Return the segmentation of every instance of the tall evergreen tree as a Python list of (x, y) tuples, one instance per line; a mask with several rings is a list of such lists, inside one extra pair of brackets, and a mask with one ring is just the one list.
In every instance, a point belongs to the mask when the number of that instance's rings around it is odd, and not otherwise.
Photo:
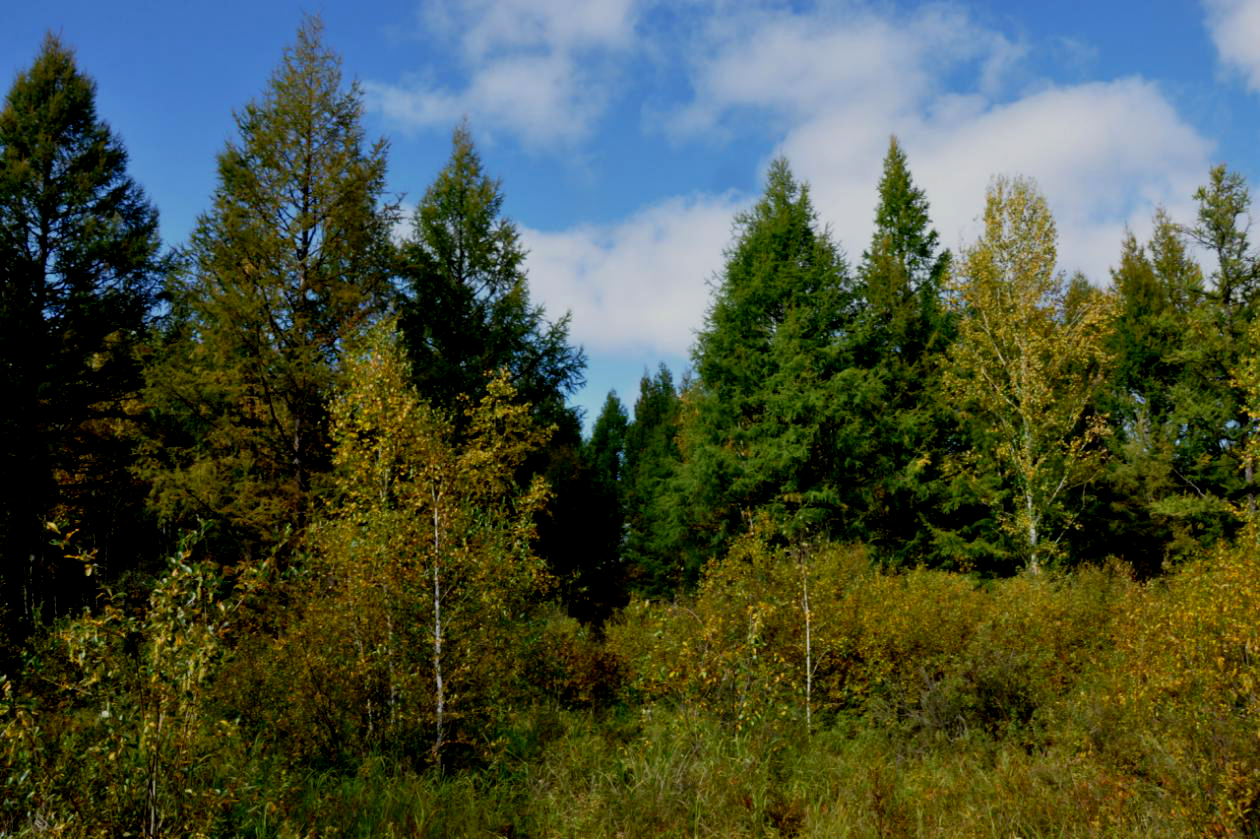
[(1130, 232), (1123, 242), (1120, 260), (1111, 277), (1117, 299), (1117, 315), (1108, 344), (1116, 362), (1111, 382), (1099, 405), (1111, 418), (1110, 461), (1089, 516), (1092, 525), (1072, 535), (1073, 554), (1081, 558), (1123, 556), (1143, 574), (1159, 571), (1163, 560), (1198, 549), (1196, 533), (1217, 532), (1223, 506), (1194, 490), (1203, 480), (1204, 455), (1215, 451), (1218, 421), (1193, 420), (1215, 401), (1199, 390), (1200, 379), (1193, 362), (1198, 340), (1187, 327), (1204, 321), (1206, 303), (1202, 272), (1190, 255), (1182, 231), (1161, 208), (1155, 216), (1152, 237), (1144, 247)]
[(568, 315), (548, 324), (542, 308), (530, 303), (524, 257), (516, 225), (501, 214), (504, 197), (500, 182), (485, 174), (467, 123), (454, 129), (450, 159), (424, 194), (415, 213), (411, 238), (402, 245), (401, 272), (408, 290), (401, 327), (410, 352), (420, 392), (438, 404), (452, 406), (461, 394), (476, 398), (485, 392), (488, 376), (501, 367), (509, 371), (518, 394), (543, 420), (577, 427), (565, 404), (566, 397), (583, 384), (584, 355), (568, 343)]
[(1200, 377), (1194, 389), (1201, 400), (1198, 406), (1182, 399), (1182, 408), (1192, 412), (1188, 420), (1196, 425), (1213, 424), (1219, 456), (1213, 458), (1212, 482), (1218, 495), (1231, 501), (1244, 501), (1249, 509), (1255, 510), (1255, 465), (1247, 454), (1250, 440), (1255, 434), (1254, 424), (1246, 408), (1247, 396), (1237, 382), (1237, 372), (1244, 360), (1256, 351), (1250, 344), (1250, 327), (1260, 303), (1260, 264), (1249, 240), (1251, 195), (1242, 176), (1221, 165), (1211, 169), (1208, 183), (1196, 191), (1197, 223), (1188, 230), (1190, 236), (1214, 256), (1218, 268), (1211, 274), (1205, 318), (1190, 325), (1196, 333), (1193, 367)]
[(955, 433), (952, 411), (945, 406), (939, 383), (944, 353), (953, 337), (953, 322), (943, 303), (943, 289), (950, 253), (939, 248), (937, 232), (931, 228), (927, 198), (911, 179), (904, 150), (893, 136), (884, 162), (872, 239), (858, 272), (857, 290), (860, 308), (852, 344), (852, 363), (865, 373), (867, 400), (854, 406), (854, 420), (861, 425), (852, 436), (865, 440), (866, 458), (851, 483), (856, 488), (854, 505), (863, 508), (861, 524), (849, 535), (874, 545), (885, 555), (909, 562), (923, 562), (930, 551), (931, 532), (925, 523), (937, 517), (941, 503), (940, 469), (948, 437)]
[(384, 198), (386, 147), (383, 141), (367, 146), (361, 124), (363, 105), (358, 87), (343, 88), (339, 58), (323, 44), (321, 22), (315, 17), (303, 22), (262, 97), (235, 116), (240, 136), (218, 156), (219, 181), (210, 210), (199, 219), (187, 250), (187, 267), (173, 283), (174, 315), (163, 358), (149, 370), (149, 398), (164, 415), (168, 434), (150, 447), (155, 506), (164, 517), (177, 523), (203, 516), (221, 524), (219, 532), (247, 550), (273, 541), (287, 523), (300, 527), (307, 517), (313, 487), (329, 469), (328, 407), (344, 341), (384, 309), (390, 298), (391, 228), (397, 212)]
[(582, 442), (580, 491), (569, 503), (579, 505), (578, 514), (569, 519), (577, 526), (567, 534), (569, 541), (581, 546), (585, 559), (575, 570), (569, 601), (571, 614), (588, 622), (600, 622), (625, 601), (625, 574), (621, 556), (625, 518), (624, 479), (624, 461), (628, 416), (615, 391), (610, 391), (592, 429), (590, 438)]
[(130, 441), (124, 432), (134, 413), (133, 399), (141, 383), (134, 349), (144, 333), (162, 265), (155, 210), (126, 171), (127, 157), (121, 141), (95, 113), (95, 83), (77, 69), (73, 52), (49, 34), (32, 66), (17, 76), (0, 112), (0, 382), (7, 406), (0, 420), (0, 548), (1, 612), (21, 623), (42, 600), (50, 611), (58, 591), (64, 608), (75, 584), (57, 574), (61, 553), (47, 545), (44, 519), (69, 518), (98, 549), (98, 561), (105, 567), (135, 551), (127, 539), (141, 528), (129, 519), (143, 495), (129, 478)]
[(674, 516), (669, 485), (677, 478), (681, 457), (679, 442), (681, 403), (669, 368), (662, 364), (655, 375), (644, 374), (640, 382), (640, 392), (635, 404), (633, 420), (626, 429), (622, 484), (625, 503), (626, 531), (622, 554), (630, 585), (649, 594), (664, 595), (674, 590), (682, 580), (677, 576), (681, 571), (672, 552)]
[(683, 467), (679, 508), (689, 508), (683, 562), (692, 580), (700, 564), (747, 524), (754, 510), (764, 509), (790, 530), (833, 530), (846, 514), (841, 501), (847, 451), (840, 433), (846, 421), (840, 412), (851, 382), (839, 374), (847, 366), (843, 345), (852, 325), (852, 295), (844, 258), (826, 230), (819, 228), (806, 186), (797, 182), (784, 159), (772, 162), (763, 198), (736, 219), (737, 233), (711, 307), (693, 353), (699, 382), (684, 398)]

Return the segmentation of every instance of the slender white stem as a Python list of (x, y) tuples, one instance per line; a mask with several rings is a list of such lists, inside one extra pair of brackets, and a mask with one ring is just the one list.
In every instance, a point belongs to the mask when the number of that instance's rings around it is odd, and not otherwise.
[(441, 543), (439, 505), (441, 496), (434, 487), (432, 492), (433, 504), (433, 562), (434, 664), (436, 699), (436, 735), (433, 750), (435, 758), (439, 757), (444, 735), (444, 716), (445, 708), (442, 672), (442, 651), (443, 631), (441, 613), (440, 553)]

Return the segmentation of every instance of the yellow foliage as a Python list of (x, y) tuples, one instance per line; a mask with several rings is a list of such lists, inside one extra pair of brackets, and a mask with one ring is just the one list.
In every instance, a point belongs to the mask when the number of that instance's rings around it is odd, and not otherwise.
[[(1096, 442), (1106, 433), (1105, 417), (1087, 414), (1110, 360), (1104, 340), (1116, 306), (1112, 294), (1093, 290), (1083, 295), (1069, 294), (1069, 287), (1055, 267), (1057, 232), (1046, 202), (1030, 180), (997, 178), (989, 189), (984, 216), (984, 234), (975, 245), (964, 251), (954, 286), (962, 313), (959, 340), (952, 346), (944, 383), (955, 399), (996, 440), (994, 456), (1018, 492), (1015, 508), (1004, 513), (1005, 527), (1024, 544), (1029, 567), (1036, 570), (1043, 558), (1053, 555), (1057, 541), (1046, 531), (1071, 525), (1073, 516), (1065, 501), (1071, 488), (1089, 480), (1098, 470), (1102, 449)], [(974, 459), (961, 458), (953, 466), (964, 473), (975, 467)]]

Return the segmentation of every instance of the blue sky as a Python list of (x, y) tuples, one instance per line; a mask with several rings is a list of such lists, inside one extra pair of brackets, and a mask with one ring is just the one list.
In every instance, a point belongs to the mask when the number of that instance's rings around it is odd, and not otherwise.
[(413, 204), (448, 156), (451, 127), (467, 114), (489, 171), (503, 179), (506, 213), (523, 228), (533, 297), (553, 315), (572, 311), (572, 336), (589, 354), (588, 387), (574, 398), (593, 417), (611, 387), (631, 406), (640, 374), (664, 361), (681, 373), (737, 212), (755, 199), (767, 161), (782, 153), (811, 185), (819, 214), (855, 263), (869, 238), (879, 166), (891, 132), (900, 136), (945, 244), (955, 248), (973, 240), (986, 186), (995, 173), (1036, 177), (1059, 222), (1061, 266), (1105, 283), (1126, 226), (1143, 235), (1158, 204), (1179, 220), (1192, 220), (1194, 191), (1214, 162), (1225, 162), (1255, 183), (1260, 125), (1260, 1), (900, 3), (728, 2), (724, 0), (447, 0), (310, 4), (275, 0), (197, 4), (159, 0), (92, 2), (10, 3), (0, 35), (0, 69), (10, 79), (33, 59), (45, 31), (54, 30), (77, 51), (81, 68), (98, 81), (98, 111), (125, 140), (133, 174), (157, 204), (168, 244), (182, 243), (215, 187), (215, 156), (235, 130), (231, 112), (258, 96), (306, 10), (322, 14), (329, 43), (343, 55), (345, 72), (365, 88), (368, 135), (390, 138), (390, 188)]

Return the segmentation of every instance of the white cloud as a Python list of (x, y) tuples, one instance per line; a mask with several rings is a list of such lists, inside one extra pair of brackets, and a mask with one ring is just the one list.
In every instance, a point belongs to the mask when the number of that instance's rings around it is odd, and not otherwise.
[(1005, 68), (1018, 60), (1024, 49), (1000, 35), (975, 26), (963, 13), (948, 7), (929, 7), (904, 19), (881, 15), (869, 9), (852, 6), (806, 15), (777, 10), (718, 16), (705, 27), (707, 42), (694, 47), (691, 66), (694, 101), (679, 109), (665, 127), (671, 135), (683, 137), (720, 128), (725, 117), (751, 109), (767, 110), (792, 124), (841, 109), (865, 114), (872, 122), (891, 112), (910, 108), (941, 87), (947, 73), (961, 64), (978, 61), (982, 88), (996, 88)]
[(636, 16), (633, 0), (591, 0), (578, 4), (555, 0), (449, 0), (423, 5), (419, 24), (432, 36), (457, 41), (468, 81), (455, 89), (420, 77), (399, 83), (368, 81), (363, 86), (370, 105), (404, 127), (448, 126), (466, 115), (480, 127), (509, 130), (529, 146), (571, 145), (587, 136), (610, 100), (618, 53), (632, 46)]
[(1260, 3), (1255, 0), (1206, 0), (1207, 22), (1209, 30), (1222, 61), (1242, 74), (1251, 91), (1260, 92)]
[(673, 198), (646, 209), (617, 224), (600, 226), (585, 225), (557, 233), (522, 229), (523, 242), (530, 252), (528, 260), (531, 294), (544, 305), (552, 318), (568, 310), (573, 314), (571, 338), (594, 353), (637, 352), (657, 357), (686, 355), (693, 340), (693, 331), (702, 325), (710, 294), (708, 281), (722, 267), (724, 250), (730, 241), (734, 215), (745, 203), (733, 195)]
[(933, 218), (946, 246), (957, 247), (974, 239), (987, 185), (995, 173), (1035, 177), (1059, 222), (1061, 265), (1068, 270), (1081, 269), (1096, 282), (1105, 282), (1126, 226), (1141, 233), (1157, 205), (1185, 218), (1192, 191), (1206, 173), (1211, 145), (1179, 116), (1155, 83), (1134, 78), (1062, 87), (1038, 80), (1023, 89), (1007, 91), (1020, 76), (1025, 47), (979, 26), (956, 9), (933, 7), (903, 18), (850, 9), (843, 15), (750, 14), (746, 26), (729, 21), (693, 67), (695, 99), (677, 112), (672, 128), (677, 133), (717, 130), (746, 108), (762, 109), (785, 123), (778, 149), (811, 185), (816, 207), (856, 261), (869, 240), (881, 162), (891, 132), (899, 135), (909, 155), (912, 172), (932, 203)]
[[(956, 6), (934, 5), (906, 14), (854, 2), (805, 12), (711, 0), (677, 4), (683, 24), (649, 44), (636, 35), (649, 0), (610, 0), (574, 6), (557, 0), (480, 0), (429, 6), (425, 24), (456, 39), (470, 73), (460, 89), (370, 85), (376, 104), (406, 125), (449, 124), (466, 112), (481, 126), (515, 131), (527, 144), (573, 143), (585, 138), (607, 106), (614, 81), (632, 56), (652, 54), (659, 68), (686, 68), (692, 96), (671, 108), (649, 103), (666, 133), (683, 142), (707, 142), (752, 125), (775, 132), (776, 147), (811, 185), (816, 207), (856, 263), (869, 239), (881, 164), (890, 132), (900, 135), (916, 180), (926, 191), (943, 244), (953, 248), (973, 242), (987, 186), (994, 174), (1031, 175), (1046, 195), (1059, 225), (1061, 266), (1102, 283), (1118, 255), (1125, 226), (1144, 236), (1156, 205), (1165, 204), (1176, 219), (1192, 217), (1191, 193), (1207, 172), (1212, 145), (1180, 116), (1155, 82), (1133, 77), (1070, 85), (1034, 78), (1024, 62), (1029, 46), (985, 27)], [(734, 214), (743, 202), (728, 194), (658, 200), (622, 222), (547, 232), (524, 228), (533, 294), (553, 316), (572, 309), (572, 338), (595, 353), (644, 353), (679, 357), (689, 349), (710, 297), (706, 280), (720, 269)], [(1227, 7), (1248, 20), (1260, 16), (1221, 1), (1213, 4), (1218, 19)], [(1260, 46), (1256, 46), (1256, 83), (1260, 86)], [(1260, 45), (1260, 34), (1240, 44)]]

